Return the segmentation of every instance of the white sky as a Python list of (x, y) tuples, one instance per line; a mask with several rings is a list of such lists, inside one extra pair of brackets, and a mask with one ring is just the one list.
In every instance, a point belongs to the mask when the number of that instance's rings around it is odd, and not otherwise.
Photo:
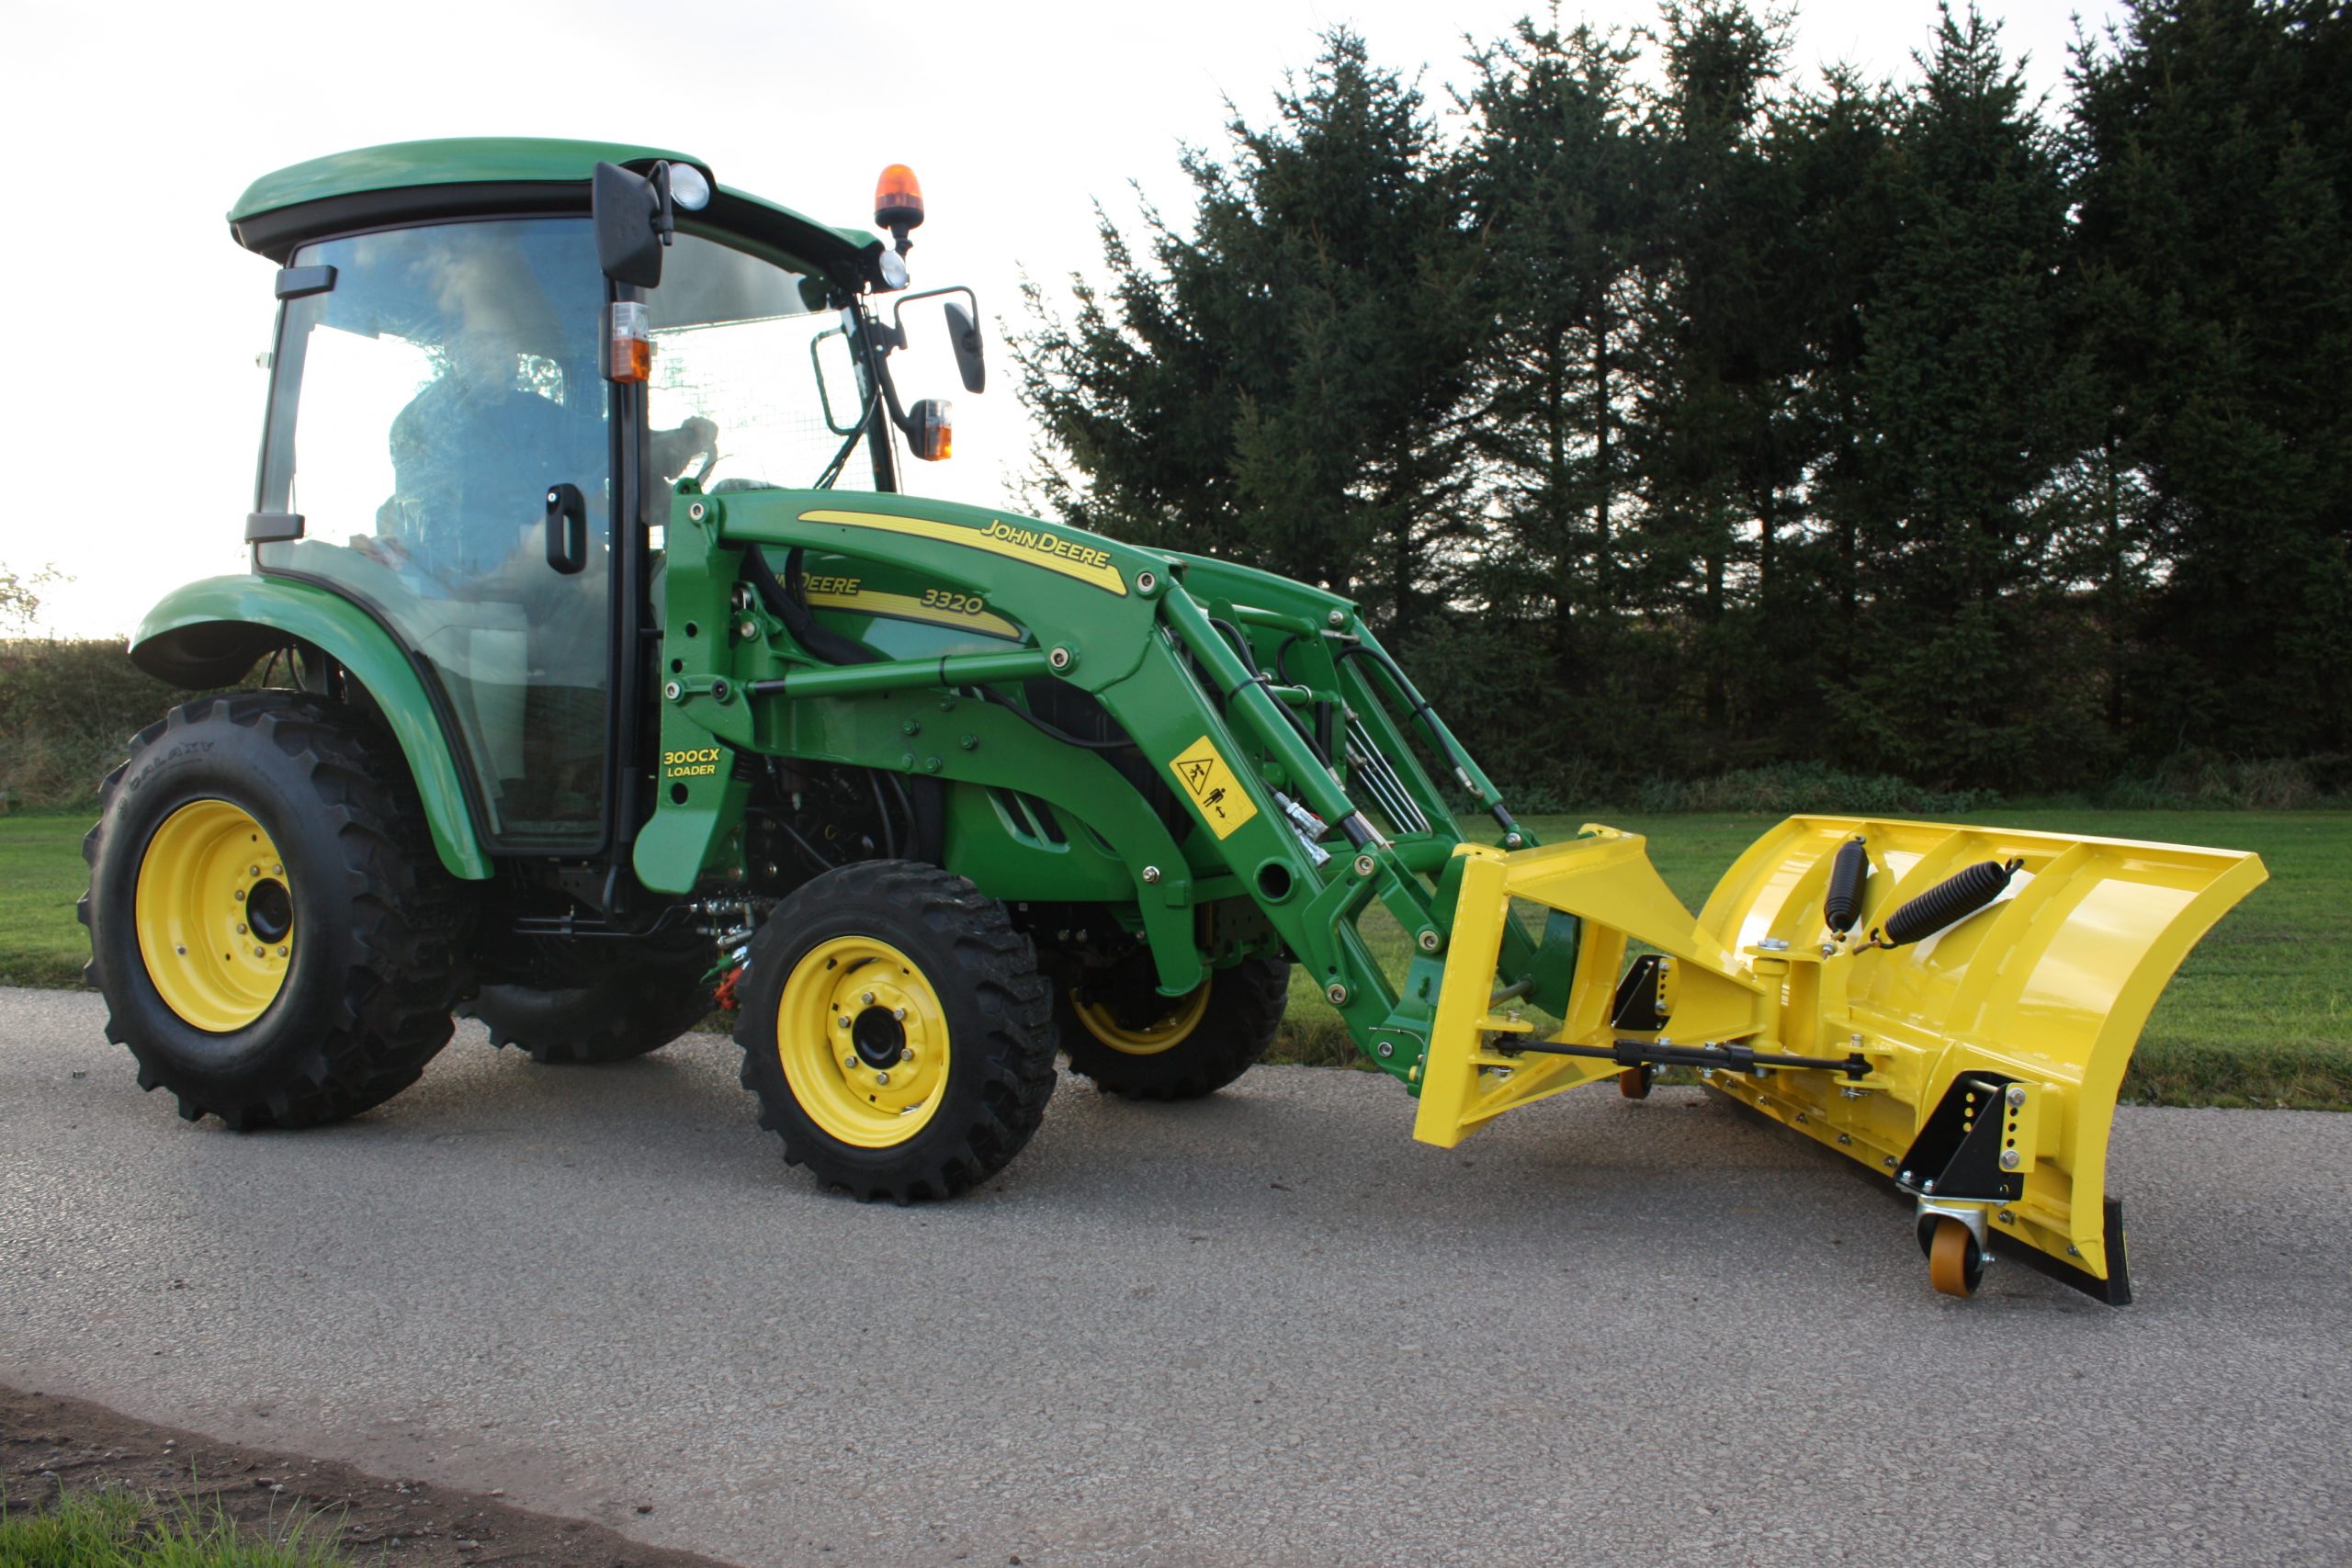
[[(885, 163), (908, 162), (922, 180), (930, 217), (910, 256), (916, 287), (970, 283), (990, 321), (991, 390), (978, 400), (948, 386), (907, 389), (956, 396), (956, 458), (910, 476), (912, 490), (997, 505), (1030, 445), (994, 319), (1018, 325), (1021, 271), (1058, 291), (1069, 272), (1097, 264), (1092, 199), (1133, 228), (1135, 180), (1171, 220), (1190, 214), (1179, 143), (1221, 147), (1226, 98), (1263, 124), (1283, 72), (1310, 64), (1325, 28), (1353, 25), (1382, 65), (1427, 68), (1423, 89), (1442, 107), (1443, 83), (1466, 81), (1462, 35), (1491, 41), (1541, 0), (1193, 0), (1182, 6), (916, 1), (861, 7), (770, 0), (704, 5), (496, 3), (51, 5), (0, 0), (0, 36), (11, 62), (0, 128), (19, 159), (11, 186), (12, 281), (0, 303), (12, 342), (0, 403), (21, 462), (14, 503), (0, 517), (0, 565), (23, 571), (51, 564), (74, 580), (45, 591), (44, 630), (73, 637), (129, 631), (160, 595), (189, 578), (244, 570), (242, 519), (250, 507), (273, 307), (270, 264), (235, 246), (221, 215), (259, 173), (330, 152), (387, 141), (470, 133), (580, 137), (668, 145), (707, 161), (724, 181), (839, 224), (867, 224), (874, 176)], [(1795, 67), (1842, 59), (1875, 74), (1900, 74), (1928, 39), (1934, 0), (1809, 0), (1797, 19)], [(2108, 1), (1987, 0), (2036, 89), (2060, 97), (2074, 12), (2100, 24), (2116, 10)], [(1562, 19), (1621, 25), (1655, 21), (1649, 0), (1568, 0)]]

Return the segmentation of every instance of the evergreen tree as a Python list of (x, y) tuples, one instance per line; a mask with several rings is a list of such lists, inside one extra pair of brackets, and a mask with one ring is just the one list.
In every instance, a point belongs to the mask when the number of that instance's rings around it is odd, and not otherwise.
[(1895, 228), (1869, 296), (1855, 412), (1870, 439), (1861, 569), (1867, 604), (1857, 627), (1852, 663), (1833, 691), (1845, 731), (1867, 761), (1933, 779), (1969, 779), (2012, 786), (2032, 779), (2081, 738), (2080, 688), (2052, 645), (2052, 547), (2060, 514), (2045, 490), (2052, 470), (2075, 452), (2085, 382), (2066, 340), (2058, 271), (2065, 251), (2067, 195), (2053, 139), (2025, 100), (2021, 76), (1999, 49), (1996, 28), (1973, 8), (1961, 16), (1943, 9), (1920, 89), (1903, 107), (1889, 194)]
[[(1477, 254), (1460, 220), (1453, 170), (1417, 89), (1370, 62), (1361, 38), (1334, 31), (1306, 81), (1280, 94), (1271, 128), (1232, 122), (1230, 164), (1188, 151), (1183, 164), (1199, 195), (1189, 237), (1148, 214), (1155, 270), (1146, 271), (1111, 224), (1102, 225), (1111, 302), (1081, 285), (1075, 325), (1048, 321), (1019, 350), (1024, 393), (1053, 446), (1041, 473), (1041, 495), (1072, 521), (1145, 541), (1224, 554), (1361, 597), (1395, 635), (1407, 638), (1447, 599), (1473, 528), (1458, 413), (1467, 382), (1467, 349), (1480, 324), (1469, 297)], [(1081, 470), (1084, 484), (1070, 483), (1057, 457)]]
[(2114, 504), (2109, 518), (2119, 575), (2143, 547), (2151, 597), (2143, 618), (2117, 626), (2116, 677), (2136, 669), (2129, 713), (2147, 751), (2199, 744), (2245, 755), (2315, 753), (2352, 748), (2352, 14), (2337, 0), (2136, 0), (2119, 36), (2078, 51), (2075, 114), (2080, 222), (2076, 283), (2101, 375)]
[(1635, 475), (1623, 450), (1642, 347), (1634, 333), (1645, 289), (1637, 254), (1646, 243), (1657, 186), (1628, 69), (1635, 56), (1625, 41), (1582, 26), (1566, 34), (1522, 21), (1510, 38), (1472, 57), (1479, 76), (1464, 103), (1475, 119), (1465, 190), (1487, 251), (1480, 308), (1489, 328), (1478, 352), (1471, 443), (1479, 461), (1488, 532), (1477, 604), (1486, 615), (1529, 627), (1536, 636), (1510, 639), (1511, 680), (1550, 687), (1558, 696), (1529, 721), (1529, 754), (1547, 761), (1622, 740), (1637, 746), (1645, 694), (1634, 678), (1638, 599), (1624, 568), (1638, 536)]

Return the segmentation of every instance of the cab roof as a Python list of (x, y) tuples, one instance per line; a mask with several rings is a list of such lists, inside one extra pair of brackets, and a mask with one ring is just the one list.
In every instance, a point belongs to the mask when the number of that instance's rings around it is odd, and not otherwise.
[(707, 209), (681, 219), (761, 242), (817, 263), (847, 260), (878, 251), (882, 241), (868, 231), (831, 227), (780, 205), (718, 184), (706, 163), (682, 152), (636, 144), (529, 138), (451, 138), (386, 144), (330, 154), (266, 174), (247, 187), (226, 216), (238, 243), (283, 265), (296, 246), (311, 239), (360, 228), (520, 212), (585, 211), (594, 164), (608, 162), (642, 171), (659, 160), (693, 164), (712, 179), (715, 193)]

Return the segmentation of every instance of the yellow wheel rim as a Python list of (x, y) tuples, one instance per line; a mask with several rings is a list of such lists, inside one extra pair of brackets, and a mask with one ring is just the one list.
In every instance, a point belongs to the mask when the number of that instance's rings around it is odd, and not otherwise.
[(146, 973), (164, 1004), (188, 1025), (209, 1033), (229, 1033), (249, 1026), (269, 1008), (283, 987), (295, 940), (292, 900), (282, 857), (268, 833), (249, 812), (223, 799), (204, 799), (181, 807), (156, 828), (141, 855), (135, 891), (133, 919)]
[(1204, 1016), (1213, 982), (1213, 976), (1190, 994), (1174, 1001), (1167, 1017), (1140, 1028), (1123, 1027), (1108, 1004), (1083, 1002), (1075, 989), (1070, 994), (1071, 1008), (1091, 1034), (1103, 1044), (1124, 1054), (1141, 1056), (1161, 1054), (1191, 1037)]
[(800, 959), (784, 984), (775, 1023), (781, 1068), (797, 1103), (826, 1134), (860, 1148), (889, 1148), (911, 1139), (933, 1118), (944, 1095), (951, 1069), (950, 1037), (944, 1011), (935, 989), (910, 959), (888, 943), (861, 936), (845, 936), (821, 942)]

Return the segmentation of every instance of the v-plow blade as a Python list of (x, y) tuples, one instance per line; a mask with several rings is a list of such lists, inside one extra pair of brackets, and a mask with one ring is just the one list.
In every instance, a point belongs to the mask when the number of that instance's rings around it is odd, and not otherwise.
[[(1914, 1201), (1919, 1238), (1937, 1290), (1971, 1294), (1997, 1237), (2039, 1267), (2112, 1305), (2131, 1299), (2120, 1206), (2104, 1192), (2108, 1137), (2125, 1066), (2156, 998), (2198, 939), (2267, 874), (2253, 853), (1996, 829), (1838, 817), (1794, 817), (1758, 840), (1728, 871), (1694, 919), (1649, 865), (1642, 838), (1596, 825), (1566, 842), (1516, 852), (1462, 847), (1458, 899), (1420, 1095), (1415, 1136), (1448, 1147), (1507, 1110), (1607, 1077), (1639, 1095), (1660, 1066), (1695, 1067), (1709, 1087), (1880, 1173)], [(1556, 1029), (1522, 1016), (1491, 985), (1515, 897), (1580, 921), (1571, 985)]]

